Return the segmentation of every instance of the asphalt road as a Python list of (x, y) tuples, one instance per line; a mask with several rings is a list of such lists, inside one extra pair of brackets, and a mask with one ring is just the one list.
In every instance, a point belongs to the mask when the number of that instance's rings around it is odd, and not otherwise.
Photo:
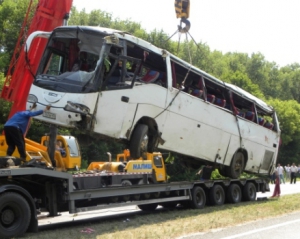
[[(297, 230), (300, 225), (300, 214), (298, 211), (297, 213), (285, 214), (287, 215), (267, 219), (259, 220), (225, 228), (221, 228), (209, 231), (209, 232), (193, 234), (177, 238), (178, 239), (196, 239), (200, 238), (211, 239), (273, 239), (296, 238), (300, 238), (299, 232)], [(281, 195), (294, 194), (300, 193), (300, 183), (296, 184), (291, 184), (289, 183), (281, 184)], [(265, 193), (263, 194), (258, 192), (257, 197), (269, 197), (273, 195), (274, 185), (270, 185), (270, 192)], [(299, 202), (300, 200), (300, 194), (299, 196)], [(300, 203), (299, 206), (300, 209)]]

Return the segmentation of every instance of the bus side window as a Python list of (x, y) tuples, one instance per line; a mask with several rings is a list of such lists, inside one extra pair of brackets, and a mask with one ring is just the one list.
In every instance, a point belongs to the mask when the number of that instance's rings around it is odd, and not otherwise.
[(264, 118), (259, 116), (258, 119), (259, 126), (260, 125), (262, 125), (263, 126), (265, 122), (265, 119)]
[(141, 81), (145, 82), (146, 83), (154, 83), (158, 78), (160, 74), (158, 71), (152, 70), (149, 69), (146, 73), (141, 79)]

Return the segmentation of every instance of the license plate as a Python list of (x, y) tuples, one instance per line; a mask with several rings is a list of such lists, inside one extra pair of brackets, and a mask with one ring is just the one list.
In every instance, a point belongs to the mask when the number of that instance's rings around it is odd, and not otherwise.
[(51, 119), (56, 119), (56, 114), (49, 112), (45, 111), (47, 112), (43, 112), (43, 116)]

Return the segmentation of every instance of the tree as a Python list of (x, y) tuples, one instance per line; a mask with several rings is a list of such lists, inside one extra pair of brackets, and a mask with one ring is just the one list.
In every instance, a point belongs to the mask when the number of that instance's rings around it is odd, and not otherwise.
[(8, 69), (9, 63), (16, 45), (20, 29), (24, 20), (27, 9), (29, 5), (29, 0), (16, 1), (14, 0), (3, 0), (0, 4), (0, 20), (1, 18), (0, 25), (0, 71), (4, 72)]

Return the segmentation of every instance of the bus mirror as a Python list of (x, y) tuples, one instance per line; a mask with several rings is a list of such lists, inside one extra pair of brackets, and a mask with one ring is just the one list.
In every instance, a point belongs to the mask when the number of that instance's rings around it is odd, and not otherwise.
[(30, 48), (31, 45), (33, 40), (37, 37), (45, 38), (49, 38), (52, 32), (51, 32), (36, 31), (29, 35), (29, 36), (26, 41), (25, 47), (24, 50), (25, 52), (29, 52)]

